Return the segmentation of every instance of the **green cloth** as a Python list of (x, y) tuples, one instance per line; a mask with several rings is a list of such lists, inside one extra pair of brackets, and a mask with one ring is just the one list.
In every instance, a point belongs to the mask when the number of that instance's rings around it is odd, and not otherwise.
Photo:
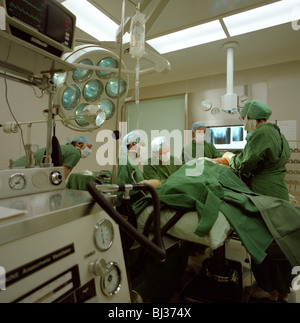
[(143, 170), (144, 178), (148, 180), (149, 179), (158, 179), (162, 181), (162, 182), (168, 178), (171, 174), (178, 170), (181, 166), (180, 161), (173, 156), (170, 156), (170, 160), (168, 165), (162, 164), (162, 162), (158, 160), (155, 156), (151, 156), (153, 157), (148, 159), (148, 164), (143, 165)]
[[(200, 236), (207, 234), (210, 230), (218, 216), (219, 211), (223, 212), (225, 216), (240, 238), (248, 251), (257, 263), (261, 263), (266, 256), (265, 252), (273, 239), (262, 218), (259, 211), (247, 196), (240, 193), (251, 194), (256, 194), (249, 190), (244, 184), (229, 167), (213, 163), (204, 159), (200, 160), (194, 160), (184, 165), (176, 172), (171, 175), (157, 190), (161, 202), (173, 208), (188, 211), (197, 211), (199, 219), (198, 225), (194, 232)], [(134, 211), (137, 215), (147, 206), (152, 203), (151, 196), (147, 195), (138, 201), (133, 206)], [(203, 170), (202, 175), (196, 170)], [(188, 177), (188, 170), (190, 173)]]
[(215, 147), (212, 143), (208, 143), (207, 141), (204, 141), (204, 157), (203, 154), (203, 144), (196, 144), (193, 139), (192, 142), (183, 148), (182, 153), (182, 162), (183, 164), (193, 159), (196, 159), (200, 157), (214, 158), (218, 158), (222, 157), (222, 155)]
[[(118, 160), (118, 164), (117, 177), (116, 184), (135, 184), (145, 179), (142, 172), (139, 168), (135, 163), (133, 159), (129, 156), (124, 154), (120, 156)], [(139, 199), (143, 196), (144, 196), (142, 192), (140, 191), (135, 191), (131, 190), (129, 194), (132, 202), (133, 203)], [(120, 205), (123, 192), (117, 192), (118, 200), (118, 202)]]
[(249, 118), (258, 119), (256, 120), (264, 119), (268, 120), (270, 117), (272, 113), (272, 111), (267, 105), (262, 102), (258, 100), (253, 100), (246, 102), (244, 106), (241, 111), (240, 116), (243, 117), (247, 116)]
[(269, 230), (277, 243), (293, 267), (294, 266), (299, 266), (300, 262), (300, 250), (299, 246), (300, 240), (300, 207), (293, 204), (287, 201), (277, 198), (261, 195), (257, 196), (251, 196), (249, 197), (259, 210)]
[[(67, 166), (72, 170), (80, 160), (80, 152), (77, 148), (72, 145), (61, 145), (61, 150), (63, 162), (62, 166)], [(46, 148), (41, 148), (34, 154), (35, 158), (35, 166), (39, 166), (41, 164)], [(26, 156), (23, 156), (17, 160), (13, 163), (13, 167), (25, 167), (26, 163)]]
[(292, 268), (299, 265), (300, 261), (300, 250), (299, 246), (300, 238), (300, 207), (293, 204), (285, 200), (268, 196), (260, 195), (258, 196), (248, 196), (258, 208), (268, 228), (277, 243), (273, 242), (271, 246), (279, 246), (285, 257), (282, 256), (276, 251), (273, 256), (271, 254), (266, 257), (263, 262), (258, 265), (254, 261), (252, 264), (252, 270), (259, 286), (266, 291), (272, 291), (276, 290), (280, 293), (290, 293), (290, 288), (293, 277), (292, 274)]
[[(199, 221), (194, 233), (201, 235), (209, 231), (215, 220), (219, 210), (223, 213), (241, 240), (244, 246), (251, 256), (252, 260), (252, 269), (256, 280), (261, 288), (267, 291), (277, 290), (281, 293), (289, 292), (292, 280), (291, 268), (300, 264), (300, 208), (283, 199), (257, 194), (250, 190), (229, 167), (213, 163), (204, 159), (192, 161), (184, 165), (167, 179), (157, 190), (160, 200), (171, 208), (198, 212)], [(147, 206), (152, 203), (151, 196), (146, 196), (132, 206), (137, 215)], [(203, 173), (197, 175), (197, 166), (202, 166)], [(192, 170), (191, 175), (187, 176), (187, 170)], [(281, 249), (276, 248), (276, 242)], [(274, 245), (276, 252), (274, 256)]]
[(285, 166), (291, 155), (289, 145), (284, 136), (280, 134), (278, 127), (270, 123), (265, 123), (256, 130), (252, 134), (243, 150), (240, 154), (233, 156), (230, 162), (230, 166), (242, 174), (250, 177), (249, 186), (252, 191), (260, 194), (267, 195), (289, 200), (288, 190), (286, 185), (285, 178), (286, 167)]
[(68, 177), (68, 178), (66, 186), (67, 189), (71, 189), (82, 190), (86, 191), (87, 189), (87, 184), (91, 181), (95, 181), (98, 179), (94, 177), (89, 175), (85, 175), (78, 173), (71, 173)]
[[(110, 180), (104, 180), (100, 178), (94, 176), (81, 174), (82, 173), (71, 173), (68, 177), (67, 181), (66, 188), (70, 189), (83, 190), (87, 191), (87, 184), (91, 181), (97, 181), (103, 183), (101, 184), (106, 184), (111, 183), (111, 172), (106, 171), (106, 174), (110, 176)], [(92, 172), (96, 175), (98, 175), (101, 173), (99, 172)]]

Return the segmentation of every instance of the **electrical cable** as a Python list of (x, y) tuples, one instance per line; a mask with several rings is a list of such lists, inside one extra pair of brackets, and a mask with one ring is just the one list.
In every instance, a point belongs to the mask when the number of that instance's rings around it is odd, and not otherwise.
[[(116, 209), (114, 209), (104, 196), (103, 193), (98, 190), (95, 182), (89, 182), (87, 185), (87, 189), (94, 199), (112, 218), (129, 237), (135, 240), (145, 248), (153, 256), (162, 261), (165, 260), (167, 255), (161, 235), (160, 224), (160, 201), (157, 194), (155, 189), (151, 186), (147, 184), (140, 185), (136, 185), (133, 189), (141, 189), (146, 190), (150, 192), (153, 198), (155, 218), (154, 216), (154, 229), (156, 238), (154, 243), (146, 237), (135, 228), (129, 223), (120, 215)], [(121, 185), (119, 185), (119, 191), (122, 191)]]
[(8, 89), (7, 82), (6, 78), (4, 78), (5, 90), (5, 97), (7, 105), (11, 115), (12, 115), (13, 118), (17, 125), (20, 130), (21, 134), (21, 138), (24, 149), (25, 150), (26, 150), (25, 147), (24, 137), (23, 130), (21, 126), (15, 116), (13, 112), (12, 111), (8, 98)]
[[(16, 123), (17, 126), (20, 130), (21, 135), (21, 139), (24, 150), (26, 150), (25, 147), (25, 143), (23, 130), (20, 124), (14, 114), (11, 107), (8, 97), (8, 90), (7, 79), (8, 78), (4, 77), (5, 95), (6, 102), (10, 113)], [(44, 94), (43, 90), (41, 96), (38, 96), (33, 86), (31, 84), (30, 86), (33, 90), (36, 97), (38, 98), (42, 98)], [(7, 62), (10, 55), (11, 47), (11, 42), (9, 45), (8, 52), (6, 57), (5, 62)], [(6, 75), (6, 72), (3, 73)], [(3, 126), (2, 124), (1, 126)]]
[[(21, 134), (21, 138), (24, 149), (25, 151), (25, 145), (23, 131), (19, 123), (13, 113), (8, 99), (8, 91), (7, 80), (8, 79), (4, 78), (5, 92), (5, 97), (8, 108), (13, 118), (17, 125), (20, 130)], [(6, 57), (5, 62), (7, 62), (10, 55), (11, 47), (11, 42), (9, 45), (8, 52)], [(6, 74), (5, 72), (4, 74)]]
[(41, 90), (41, 94), (42, 95), (38, 96), (35, 88), (31, 85), (30, 86), (32, 89), (36, 98), (40, 99), (44, 96), (44, 92), (45, 91)]

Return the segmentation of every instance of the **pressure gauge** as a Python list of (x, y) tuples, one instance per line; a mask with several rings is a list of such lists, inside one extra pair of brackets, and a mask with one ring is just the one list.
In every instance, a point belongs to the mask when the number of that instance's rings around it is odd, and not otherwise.
[(10, 175), (9, 182), (9, 186), (14, 190), (23, 190), (26, 186), (26, 178), (24, 174), (22, 173), (16, 173), (11, 176)]
[(101, 277), (101, 288), (103, 293), (107, 296), (112, 296), (118, 293), (121, 287), (121, 273), (120, 269), (116, 263), (112, 262), (111, 262), (106, 265), (105, 272)]
[(113, 242), (114, 238), (114, 231), (112, 223), (108, 220), (107, 219), (103, 219), (98, 222), (95, 226), (94, 231), (94, 241), (95, 245), (100, 251), (104, 251), (108, 250), (111, 246)]

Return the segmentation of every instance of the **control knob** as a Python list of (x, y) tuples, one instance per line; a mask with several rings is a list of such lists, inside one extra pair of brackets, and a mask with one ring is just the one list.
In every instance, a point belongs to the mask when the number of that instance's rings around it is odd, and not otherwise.
[(50, 180), (51, 184), (55, 185), (59, 185), (61, 184), (63, 179), (62, 174), (58, 171), (54, 171), (52, 172), (51, 172), (50, 176)]

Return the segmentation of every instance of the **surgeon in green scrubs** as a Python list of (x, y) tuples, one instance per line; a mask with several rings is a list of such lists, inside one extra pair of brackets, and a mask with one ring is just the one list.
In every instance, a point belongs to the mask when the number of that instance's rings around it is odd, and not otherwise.
[(153, 139), (151, 143), (151, 156), (148, 160), (148, 164), (143, 165), (144, 179), (157, 179), (163, 182), (173, 173), (181, 167), (181, 161), (172, 155), (170, 155), (170, 148), (165, 137), (161, 136)]
[(291, 154), (289, 145), (285, 137), (281, 133), (279, 127), (266, 121), (271, 117), (272, 111), (267, 105), (257, 100), (253, 100), (247, 102), (241, 111), (240, 115), (244, 122), (245, 130), (253, 132), (247, 140), (247, 143), (242, 152), (236, 155), (230, 153), (226, 153), (222, 156), (228, 158), (230, 167), (245, 175), (249, 176), (249, 181), (248, 185), (252, 191), (261, 194), (276, 197), (287, 200), (289, 200), (289, 196), (287, 186), (285, 180), (286, 170), (285, 166), (289, 159)]
[[(186, 244), (183, 243), (178, 249), (168, 256), (166, 260), (162, 262), (147, 254), (142, 260), (141, 264), (143, 265), (142, 269), (138, 270), (138, 275), (133, 275), (131, 271), (131, 281), (133, 289), (139, 293), (145, 302), (149, 301), (154, 302), (167, 302), (171, 297), (178, 286), (186, 266), (188, 258), (188, 252)], [(146, 153), (145, 146), (145, 142), (138, 131), (132, 131), (123, 137), (117, 175), (117, 184), (125, 184), (146, 183), (151, 185), (155, 188), (159, 187), (162, 183), (160, 179), (154, 178), (144, 179), (143, 172), (139, 169), (139, 164), (143, 164)], [(131, 267), (141, 247), (130, 249), (127, 254), (129, 267)], [(133, 203), (145, 196), (143, 192), (130, 190), (130, 201)], [(119, 207), (121, 203), (122, 192), (118, 192)]]
[[(72, 170), (77, 164), (81, 158), (85, 158), (89, 156), (92, 152), (92, 142), (88, 137), (84, 136), (80, 136), (71, 140), (67, 138), (67, 145), (61, 145), (60, 147), (62, 158), (62, 165), (64, 169), (65, 178), (66, 180)], [(43, 158), (45, 154), (46, 149), (45, 147), (40, 149), (34, 154), (35, 166), (39, 166), (43, 162)], [(15, 161), (12, 166), (15, 167), (25, 167), (26, 161), (26, 156), (22, 156), (22, 157)]]
[(183, 148), (182, 153), (182, 162), (183, 164), (193, 159), (196, 159), (200, 157), (215, 158), (219, 158), (223, 156), (215, 147), (212, 143), (208, 143), (204, 138), (206, 131), (206, 125), (202, 122), (194, 122), (191, 128), (193, 137), (192, 142)]
[[(146, 154), (145, 142), (141, 135), (138, 131), (132, 131), (124, 136), (122, 143), (120, 155), (118, 162), (117, 180), (117, 184), (129, 184), (146, 183), (151, 185), (155, 188), (161, 186), (161, 181), (157, 179), (150, 179), (145, 180), (143, 173), (139, 166), (145, 162), (146, 158)], [(130, 195), (132, 203), (136, 201), (140, 198), (144, 196), (141, 191), (135, 191), (131, 190)], [(118, 196), (121, 197), (121, 192), (119, 192)]]
[[(289, 144), (276, 125), (266, 121), (271, 117), (272, 111), (267, 105), (257, 100), (251, 100), (246, 103), (241, 111), (240, 115), (244, 122), (245, 130), (253, 132), (249, 138), (243, 151), (237, 155), (227, 152), (222, 156), (229, 161), (230, 167), (242, 174), (249, 176), (249, 181), (248, 185), (253, 192), (282, 199), (289, 201), (289, 196), (287, 186), (285, 180), (286, 168), (285, 166), (289, 159), (291, 154)], [(256, 298), (267, 298), (271, 300), (286, 299), (291, 285), (291, 265), (280, 252), (275, 255), (268, 255), (264, 261), (259, 265), (252, 261), (252, 269), (258, 285), (254, 289), (252, 296)], [(273, 243), (274, 250), (278, 249), (275, 243)]]

